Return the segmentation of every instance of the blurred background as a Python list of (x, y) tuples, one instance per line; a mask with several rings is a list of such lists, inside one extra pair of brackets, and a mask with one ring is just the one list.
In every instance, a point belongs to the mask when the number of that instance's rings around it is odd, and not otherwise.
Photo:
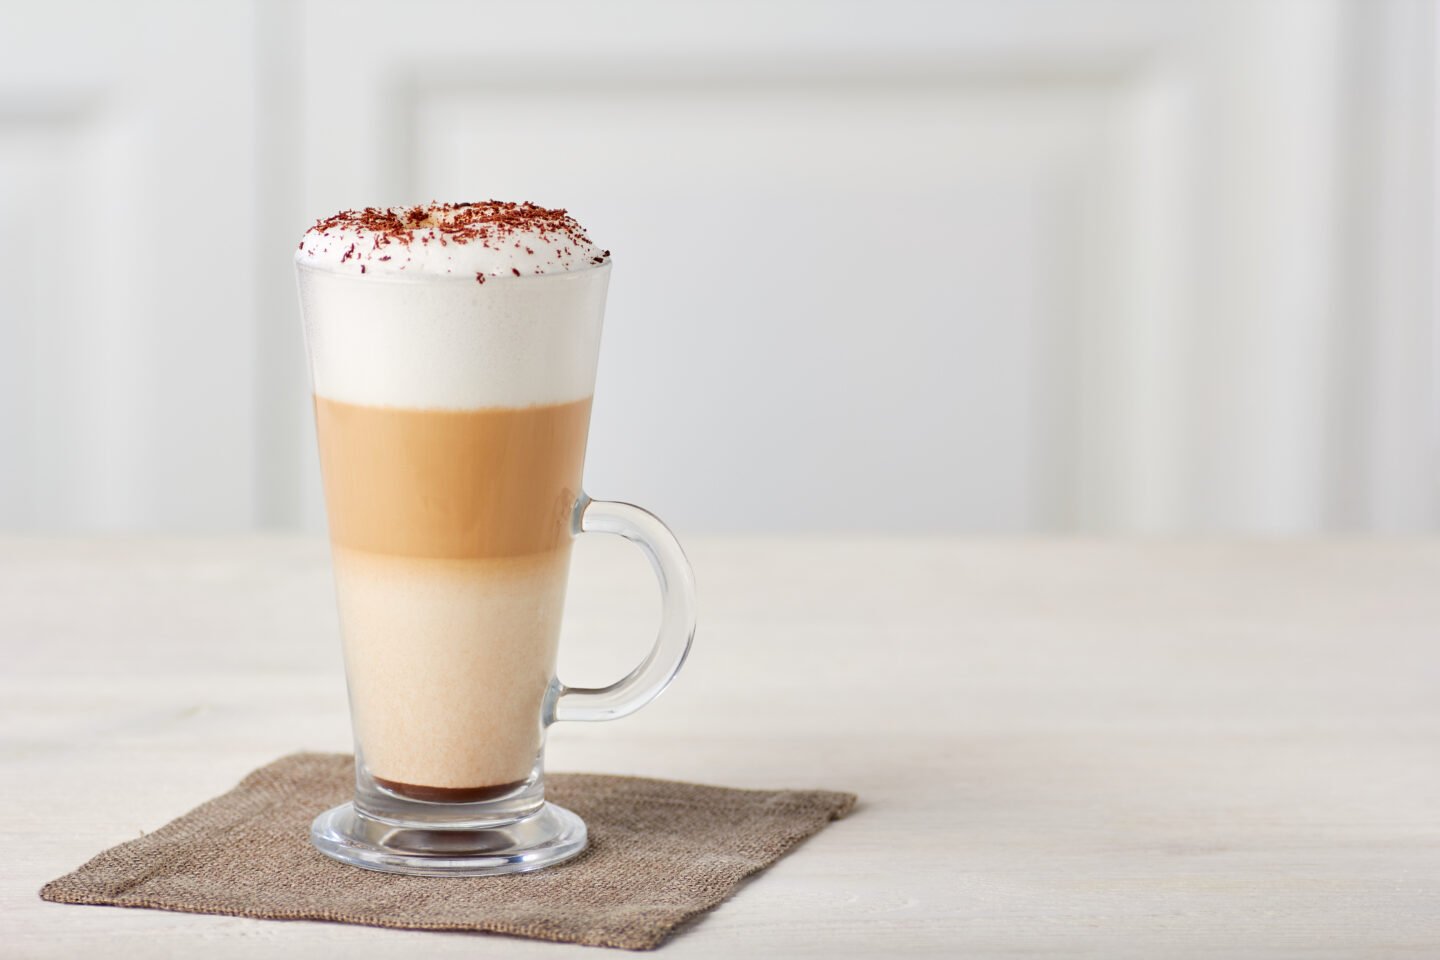
[(569, 207), (616, 260), (586, 477), (592, 495), (643, 502), (687, 533), (1221, 534), (1420, 533), (1436, 530), (1440, 493), (1436, 315), (1437, 15), (1428, 0), (589, 3), (50, 0), (0, 5), (0, 531), (184, 533), (322, 529), (323, 516), (290, 254), (309, 223), (342, 207), (498, 197)]

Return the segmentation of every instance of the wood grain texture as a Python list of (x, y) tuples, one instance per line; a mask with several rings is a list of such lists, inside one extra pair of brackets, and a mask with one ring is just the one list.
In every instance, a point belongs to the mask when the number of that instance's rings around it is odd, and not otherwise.
[[(549, 766), (761, 787), (813, 787), (857, 791), (861, 805), (665, 948), (665, 956), (1194, 956), (1419, 957), (1440, 954), (1440, 642), (1440, 545), (1429, 543), (1139, 543), (735, 540), (692, 544), (702, 597), (701, 630), (687, 670), (662, 700), (625, 722), (553, 728)], [(435, 934), (44, 904), (36, 890), (107, 846), (156, 828), (286, 751), (346, 749), (348, 725), (325, 547), (314, 541), (252, 540), (0, 540), (0, 781), (6, 866), (0, 877), (0, 954), (19, 957), (280, 956), (595, 956), (579, 948), (480, 936)], [(649, 573), (621, 544), (579, 544), (562, 650), (562, 675), (572, 683), (598, 683), (621, 674), (649, 640), (654, 601)]]

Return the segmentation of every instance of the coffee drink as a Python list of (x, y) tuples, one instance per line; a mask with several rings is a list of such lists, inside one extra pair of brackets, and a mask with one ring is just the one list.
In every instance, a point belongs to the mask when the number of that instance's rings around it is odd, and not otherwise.
[[(564, 210), (490, 201), (344, 212), (321, 221), (303, 237), (296, 258), (356, 747), (354, 799), (317, 814), (309, 832), (314, 847), (333, 860), (372, 870), (426, 876), (482, 876), (541, 869), (578, 856), (589, 840), (583, 819), (544, 797), (544, 734), (551, 722), (616, 720), (641, 709), (663, 691), (683, 665), (695, 632), (694, 575), (677, 539), (656, 516), (633, 504), (589, 498), (581, 482), (610, 262)], [(556, 649), (573, 538), (590, 533), (623, 537), (640, 549), (656, 575), (661, 609), (656, 640), (642, 661), (617, 682), (598, 688), (569, 687), (555, 676)]]
[(557, 641), (584, 457), (609, 259), (564, 211), (494, 202), (351, 212), (322, 221), (305, 236), (296, 257), (313, 375), (315, 414), (358, 755), (376, 784), (403, 797), (436, 802), (478, 802), (511, 794), (531, 780), (541, 748), (546, 700), (552, 693)]

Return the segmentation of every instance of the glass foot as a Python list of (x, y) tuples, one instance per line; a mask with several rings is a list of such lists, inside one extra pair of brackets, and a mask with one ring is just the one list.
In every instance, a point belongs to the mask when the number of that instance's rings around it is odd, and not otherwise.
[(358, 813), (351, 802), (321, 813), (311, 824), (311, 841), (320, 852), (338, 861), (376, 871), (423, 876), (482, 876), (531, 871), (558, 864), (583, 852), (587, 843), (587, 829), (581, 818), (566, 809), (547, 802), (531, 816), (505, 823), (465, 829), (450, 828), (442, 829), (385, 822)]

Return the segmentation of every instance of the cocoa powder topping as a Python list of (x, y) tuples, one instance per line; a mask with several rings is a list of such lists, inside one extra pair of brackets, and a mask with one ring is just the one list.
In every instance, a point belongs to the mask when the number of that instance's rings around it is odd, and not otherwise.
[(369, 272), (366, 263), (377, 268), (376, 272), (405, 270), (408, 265), (423, 273), (476, 273), (479, 284), (508, 272), (513, 276), (579, 269), (608, 263), (611, 254), (594, 246), (579, 223), (564, 209), (542, 207), (532, 203), (489, 200), (469, 203), (435, 203), (400, 207), (347, 210), (317, 221), (301, 239), (299, 257), (362, 273)]
[(544, 208), (529, 202), (512, 202), (489, 200), (469, 203), (437, 203), (405, 209), (368, 207), (358, 210), (347, 210), (317, 221), (308, 233), (323, 233), (338, 229), (354, 231), (371, 236), (378, 248), (394, 243), (409, 246), (418, 237), (423, 244), (437, 238), (446, 243), (463, 244), (477, 242), (489, 246), (511, 238), (520, 233), (534, 233), (546, 240), (556, 237), (572, 242), (588, 244), (589, 240), (578, 223), (562, 208)]

